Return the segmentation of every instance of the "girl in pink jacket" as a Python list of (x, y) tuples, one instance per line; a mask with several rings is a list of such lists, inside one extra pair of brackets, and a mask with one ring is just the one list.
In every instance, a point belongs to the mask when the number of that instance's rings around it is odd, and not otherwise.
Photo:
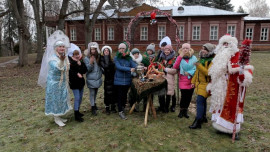
[(172, 105), (170, 109), (172, 113), (173, 111), (174, 113), (176, 104), (175, 89), (175, 75), (177, 72), (177, 70), (172, 68), (176, 58), (175, 56), (175, 52), (170, 44), (168, 44), (164, 47), (164, 51), (161, 53), (159, 62), (164, 66), (165, 77), (168, 83), (167, 88), (166, 101), (165, 99), (165, 95), (161, 96), (159, 96), (160, 104), (161, 104), (160, 107), (164, 107), (163, 112), (167, 113), (169, 110), (170, 101), (172, 98)]
[(186, 43), (184, 43), (179, 51), (179, 55), (176, 60), (176, 61), (173, 66), (173, 68), (179, 70), (179, 87), (181, 92), (180, 111), (179, 115), (177, 116), (180, 118), (184, 117), (189, 118), (189, 116), (187, 113), (188, 109), (192, 96), (194, 90), (195, 89), (191, 87), (191, 80), (196, 70), (195, 62), (196, 63), (197, 62), (197, 58), (193, 55), (194, 53), (193, 48), (192, 50), (190, 44)]

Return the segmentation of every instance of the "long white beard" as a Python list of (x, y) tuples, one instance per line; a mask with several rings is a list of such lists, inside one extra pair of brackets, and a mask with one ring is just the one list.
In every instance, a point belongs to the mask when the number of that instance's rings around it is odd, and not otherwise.
[(226, 94), (227, 88), (227, 75), (226, 75), (228, 72), (228, 63), (230, 63), (230, 59), (233, 54), (235, 54), (235, 53), (231, 48), (227, 48), (223, 47), (222, 48), (214, 58), (212, 62), (214, 62), (213, 63), (209, 70), (209, 74), (211, 77), (211, 83), (208, 84), (207, 89), (209, 91), (211, 91), (211, 97), (210, 102), (211, 100), (210, 112), (216, 111), (217, 112), (222, 109), (224, 101), (225, 101)]

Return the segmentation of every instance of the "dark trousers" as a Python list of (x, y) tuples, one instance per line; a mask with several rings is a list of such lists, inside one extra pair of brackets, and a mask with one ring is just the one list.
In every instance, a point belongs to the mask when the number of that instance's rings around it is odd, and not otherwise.
[(194, 88), (190, 89), (181, 89), (180, 92), (181, 90), (181, 95), (180, 108), (183, 109), (188, 109), (189, 106), (191, 101), (194, 89)]
[(105, 89), (104, 92), (104, 102), (105, 106), (110, 106), (111, 104), (115, 104), (116, 102), (115, 97), (115, 93), (110, 91), (110, 93), (108, 93)]
[(197, 102), (197, 107), (196, 111), (197, 109), (197, 114), (196, 119), (202, 119), (204, 115), (205, 117), (206, 115), (207, 103), (206, 100), (208, 99), (200, 95), (198, 95), (197, 97), (196, 104)]
[(170, 105), (170, 101), (172, 98), (172, 103), (171, 107), (175, 108), (176, 104), (176, 96), (174, 92), (174, 95), (166, 95), (166, 101), (165, 105), (167, 109), (168, 109)]
[(118, 108), (118, 112), (120, 112), (124, 110), (123, 108), (125, 105), (127, 101), (127, 96), (128, 90), (130, 86), (128, 85), (115, 85), (115, 92), (116, 90), (115, 94), (117, 98)]

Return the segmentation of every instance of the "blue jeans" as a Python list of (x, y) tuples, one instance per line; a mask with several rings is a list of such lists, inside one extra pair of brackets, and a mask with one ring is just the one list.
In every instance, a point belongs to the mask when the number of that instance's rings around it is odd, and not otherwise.
[(206, 100), (208, 99), (200, 95), (198, 95), (197, 98), (196, 102), (197, 104), (197, 114), (196, 119), (202, 119), (204, 115), (205, 117), (206, 115), (207, 103)]
[(95, 106), (97, 93), (98, 92), (98, 88), (89, 88), (90, 93), (89, 97), (91, 106)]
[(72, 90), (74, 95), (74, 110), (77, 111), (79, 110), (82, 100), (83, 94), (84, 89), (83, 88), (81, 89), (74, 89)]

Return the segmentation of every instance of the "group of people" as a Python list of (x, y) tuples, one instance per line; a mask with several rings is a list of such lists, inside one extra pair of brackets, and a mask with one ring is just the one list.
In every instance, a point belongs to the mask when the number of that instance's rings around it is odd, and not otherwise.
[[(79, 47), (71, 43), (71, 46), (60, 39), (52, 41), (51, 47), (47, 47), (43, 60), (39, 80), (39, 84), (46, 88), (46, 93), (45, 114), (54, 116), (55, 123), (61, 126), (65, 126), (66, 119), (60, 118), (72, 109), (69, 100), (69, 87), (72, 91), (74, 96), (74, 112), (75, 120), (82, 123), (84, 114), (79, 111), (83, 96), (85, 81), (90, 92), (89, 100), (90, 100), (92, 114), (97, 116), (97, 111), (96, 100), (98, 91), (104, 82), (104, 102), (107, 115), (112, 112), (116, 113), (116, 106), (118, 106), (118, 114), (121, 119), (128, 119), (125, 115), (124, 110), (128, 97), (128, 91), (132, 82), (132, 78), (137, 76), (136, 69), (137, 65), (143, 65), (146, 72), (149, 65), (153, 62), (157, 62), (162, 65), (160, 70), (164, 72), (164, 77), (167, 81), (166, 93), (158, 96), (159, 105), (158, 110), (168, 114), (169, 111), (175, 112), (176, 105), (175, 84), (175, 76), (179, 74), (179, 88), (181, 92), (180, 111), (178, 115), (179, 118), (189, 118), (188, 110), (194, 90), (197, 95), (196, 104), (197, 113), (194, 122), (188, 127), (191, 129), (201, 128), (201, 125), (208, 122), (206, 115), (207, 109), (207, 98), (212, 95), (211, 100), (210, 112), (212, 113), (213, 126), (217, 129), (223, 132), (232, 133), (233, 127), (233, 122), (224, 118), (231, 118), (235, 116), (236, 110), (228, 109), (232, 107), (225, 104), (235, 104), (235, 96), (233, 103), (228, 101), (233, 91), (239, 91), (239, 89), (235, 89), (240, 83), (233, 89), (229, 88), (233, 85), (230, 82), (231, 79), (234, 83), (241, 81), (241, 87), (247, 86), (251, 83), (253, 66), (238, 66), (239, 51), (237, 47), (238, 43), (236, 38), (226, 35), (221, 38), (217, 47), (213, 44), (209, 43), (204, 44), (199, 53), (199, 59), (194, 55), (194, 51), (189, 43), (184, 43), (177, 53), (173, 48), (170, 38), (166, 36), (160, 42), (159, 47), (159, 51), (156, 56), (155, 49), (155, 44), (151, 43), (147, 47), (144, 54), (137, 48), (133, 48), (130, 52), (127, 42), (123, 42), (118, 45), (118, 49), (114, 59), (112, 55), (112, 48), (107, 45), (103, 46), (100, 52), (98, 43), (94, 42), (90, 42), (86, 51), (82, 53)], [(243, 120), (243, 114), (237, 117), (237, 129), (238, 131)], [(244, 105), (240, 102), (240, 113)], [(104, 76), (104, 81), (102, 79), (102, 73)], [(136, 101), (129, 101), (132, 104)], [(241, 80), (239, 80), (239, 75), (241, 75)], [(172, 99), (172, 105), (169, 104)], [(228, 111), (224, 112), (227, 107)], [(240, 96), (244, 96), (242, 92)], [(239, 92), (234, 93), (238, 95)]]

